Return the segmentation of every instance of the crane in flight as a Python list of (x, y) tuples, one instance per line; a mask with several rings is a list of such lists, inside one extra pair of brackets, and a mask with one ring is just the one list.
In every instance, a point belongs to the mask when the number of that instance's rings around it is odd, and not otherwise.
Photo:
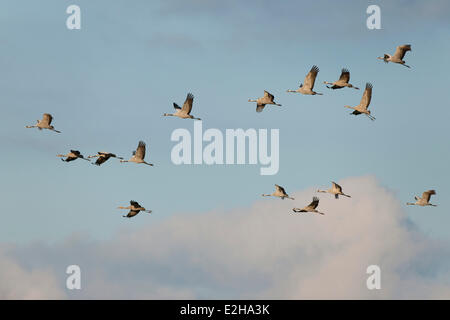
[(38, 128), (39, 130), (46, 129), (53, 131), (57, 133), (62, 133), (59, 131), (54, 129), (54, 126), (51, 125), (53, 119), (52, 115), (48, 113), (44, 113), (43, 116), (42, 120), (35, 120), (37, 121), (36, 125), (25, 126), (27, 127), (25, 128)]
[(355, 107), (347, 106), (349, 105), (343, 106), (354, 110), (351, 114), (355, 115), (364, 114), (370, 119), (373, 120), (377, 119), (371, 115), (371, 111), (367, 110), (370, 104), (372, 95), (372, 89), (373, 87), (371, 83), (366, 83), (365, 91), (364, 91), (360, 104)]
[(333, 82), (330, 82), (324, 81), (324, 84), (328, 84), (332, 86), (327, 86), (327, 88), (334, 89), (340, 89), (346, 87), (353, 88), (359, 90), (359, 88), (354, 86), (353, 85), (349, 83), (350, 77), (350, 73), (348, 69), (343, 68), (341, 71), (341, 73), (340, 77), (337, 81)]
[(73, 161), (77, 159), (82, 159), (90, 162), (90, 160), (85, 158), (84, 157), (78, 150), (70, 150), (70, 152), (69, 153), (65, 155), (61, 154), (58, 154), (57, 157), (61, 157), (61, 158), (65, 157), (67, 159), (61, 159), (62, 161), (67, 162)]
[(322, 193), (329, 193), (334, 195), (336, 200), (339, 198), (339, 195), (345, 196), (350, 198), (352, 196), (343, 193), (342, 188), (340, 185), (332, 181), (332, 186), (330, 189), (326, 190), (317, 190), (317, 192)]
[(383, 57), (380, 57), (376, 58), (382, 60), (386, 63), (391, 62), (400, 64), (406, 67), (410, 68), (410, 66), (405, 64), (405, 62), (403, 59), (406, 53), (406, 52), (411, 51), (411, 45), (407, 44), (406, 44), (404, 45), (397, 46), (396, 50), (394, 54), (395, 55), (386, 54), (385, 53)]
[(415, 196), (416, 203), (409, 203), (408, 201), (407, 205), (429, 206), (433, 206), (436, 207), (437, 205), (432, 204), (429, 202), (431, 197), (431, 196), (436, 194), (435, 190), (428, 190), (424, 192), (423, 191), (422, 197)]
[(125, 209), (130, 210), (127, 215), (126, 215), (122, 217), (130, 218), (135, 216), (141, 211), (148, 213), (149, 213), (153, 212), (151, 210), (147, 210), (143, 207), (137, 202), (133, 200), (130, 201), (130, 206), (127, 207), (119, 206), (118, 209)]
[(322, 93), (318, 93), (314, 91), (313, 90), (316, 78), (319, 71), (319, 68), (315, 65), (314, 65), (306, 76), (303, 83), (301, 84), (300, 85), (298, 89), (294, 90), (289, 90), (288, 88), (287, 92), (301, 93), (305, 95), (323, 95)]
[(319, 202), (319, 198), (317, 197), (313, 197), (313, 201), (307, 206), (303, 208), (293, 208), (293, 211), (297, 213), (302, 212), (310, 212), (317, 213), (323, 215), (324, 215), (324, 213), (320, 212), (316, 209), (318, 206)]
[(141, 163), (151, 166), (153, 166), (153, 164), (145, 162), (144, 160), (146, 151), (146, 146), (145, 142), (141, 141), (139, 141), (138, 146), (136, 150), (132, 152), (132, 157), (128, 160), (120, 160), (120, 162), (132, 162), (140, 164), (143, 164)]
[(94, 164), (98, 166), (99, 166), (111, 158), (116, 158), (122, 160), (124, 159), (121, 157), (119, 157), (112, 153), (100, 151), (101, 152), (97, 152), (97, 155), (89, 156), (88, 155), (88, 159), (94, 158), (98, 158), (97, 159)]
[(276, 184), (275, 185), (276, 191), (271, 194), (263, 194), (261, 195), (265, 197), (270, 196), (272, 196), (281, 198), (283, 200), (286, 198), (293, 200), (295, 199), (289, 196), (286, 192), (284, 188)]
[(177, 104), (173, 102), (174, 110), (175, 108), (175, 113), (171, 114), (167, 113), (164, 113), (163, 116), (175, 116), (184, 119), (190, 119), (201, 120), (200, 118), (196, 118), (190, 114), (192, 109), (194, 97), (192, 93), (188, 93), (185, 101), (182, 108)]
[(280, 106), (282, 105), (275, 102), (274, 101), (274, 95), (265, 90), (264, 91), (264, 96), (257, 99), (256, 100), (252, 99), (248, 99), (248, 102), (255, 102), (257, 103), (256, 112), (262, 112), (265, 106), (268, 105), (273, 105)]

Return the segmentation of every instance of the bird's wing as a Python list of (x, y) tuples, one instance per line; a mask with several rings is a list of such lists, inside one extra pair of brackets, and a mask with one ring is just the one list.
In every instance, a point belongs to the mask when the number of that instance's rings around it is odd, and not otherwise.
[(101, 156), (99, 157), (98, 157), (95, 163), (96, 165), (100, 165), (107, 161), (110, 158), (106, 156)]
[(303, 82), (304, 87), (311, 89), (313, 89), (316, 78), (319, 71), (319, 69), (318, 67), (314, 65), (311, 69), (310, 71), (305, 78), (304, 83)]
[(308, 205), (308, 208), (314, 209), (318, 206), (319, 202), (319, 198), (315, 197), (313, 197), (313, 201)]
[(342, 192), (342, 187), (336, 183), (332, 181), (333, 188), (334, 187), (337, 189), (341, 192)]
[(51, 114), (45, 113), (44, 112), (42, 122), (45, 123), (47, 123), (49, 125), (51, 124), (53, 117), (52, 118)]
[(70, 150), (70, 152), (78, 156), (80, 156), (80, 151), (76, 150)]
[(364, 93), (362, 98), (360, 102), (360, 104), (363, 108), (367, 109), (371, 101), (372, 91), (373, 86), (372, 85), (371, 83), (366, 83), (366, 85)]
[(129, 217), (130, 218), (135, 216), (141, 211), (137, 210), (130, 210), (126, 217)]
[(407, 51), (411, 51), (411, 45), (402, 45), (397, 47), (395, 52), (393, 56), (395, 58), (399, 58), (397, 59), (403, 60), (403, 58), (405, 55)]
[(422, 198), (423, 199), (427, 202), (429, 202), (431, 195), (435, 195), (436, 194), (435, 190), (429, 190), (424, 192), (423, 191)]
[(146, 150), (146, 145), (143, 141), (139, 141), (138, 146), (135, 153), (133, 154), (139, 159), (144, 159)]
[(346, 83), (348, 83), (350, 79), (350, 73), (348, 69), (343, 68), (341, 71), (341, 74), (339, 80), (343, 80)]
[(277, 190), (278, 191), (284, 194), (286, 194), (285, 189), (282, 187), (276, 184), (275, 185), (275, 186)]
[(189, 92), (184, 103), (182, 109), (186, 114), (190, 114), (192, 108), (194, 96), (190, 93)]
[(257, 112), (262, 112), (265, 106), (265, 104), (257, 104), (256, 111)]
[(130, 201), (131, 206), (135, 207), (136, 208), (140, 207), (139, 203), (133, 200)]
[(174, 108), (179, 110), (182, 108), (177, 105), (179, 104), (173, 103)]
[(268, 100), (269, 98), (271, 102), (272, 101), (274, 100), (274, 96), (268, 92), (269, 91), (264, 90), (264, 97), (268, 98)]

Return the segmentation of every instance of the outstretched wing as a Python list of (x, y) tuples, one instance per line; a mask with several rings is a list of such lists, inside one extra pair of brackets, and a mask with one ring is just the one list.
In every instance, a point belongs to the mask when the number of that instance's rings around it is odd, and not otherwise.
[(137, 210), (130, 210), (126, 217), (130, 218), (135, 216), (141, 211)]
[(284, 194), (286, 194), (285, 189), (282, 187), (276, 184), (275, 183), (276, 190)]
[(313, 201), (308, 205), (308, 208), (315, 209), (316, 209), (319, 203), (319, 198), (317, 197), (313, 197)]
[(274, 100), (274, 96), (268, 92), (269, 91), (264, 90), (264, 97), (268, 98), (271, 102), (272, 101)]
[(341, 74), (339, 80), (341, 80), (345, 82), (346, 83), (348, 83), (350, 79), (350, 73), (348, 69), (343, 68), (341, 71)]
[(101, 152), (97, 152), (100, 157), (105, 157), (109, 159), (111, 157), (116, 157), (116, 155), (109, 152), (99, 151)]
[(262, 112), (265, 106), (265, 104), (257, 104), (256, 111), (257, 112)]
[(80, 156), (81, 155), (80, 151), (76, 150), (71, 150), (69, 151), (77, 156)]
[(131, 206), (136, 207), (134, 208), (139, 208), (140, 207), (139, 203), (133, 200), (130, 201)]
[(336, 183), (332, 181), (332, 184), (334, 188), (335, 188), (340, 192), (342, 192), (342, 187)]
[(144, 159), (146, 150), (146, 146), (145, 142), (141, 141), (139, 141), (138, 146), (135, 153), (134, 154), (135, 157), (139, 159)]
[(397, 59), (403, 60), (403, 58), (405, 55), (407, 51), (411, 51), (411, 45), (402, 45), (397, 47), (395, 52), (393, 56), (395, 58), (399, 58)]
[(45, 125), (45, 123), (49, 125), (51, 124), (53, 118), (51, 114), (45, 113), (43, 115), (42, 121)]
[(95, 164), (100, 166), (102, 164), (108, 160), (109, 158), (109, 156), (99, 156), (96, 161)]
[(174, 108), (179, 110), (182, 108), (177, 105), (179, 104), (173, 103)]
[(422, 200), (423, 198), (426, 202), (430, 202), (429, 201), (431, 197), (431, 195), (435, 195), (436, 194), (435, 190), (430, 190), (423, 192), (422, 197)]
[(304, 87), (308, 88), (312, 90), (313, 89), (316, 78), (319, 71), (319, 69), (315, 64), (311, 69), (310, 71), (305, 78), (304, 83), (303, 82)]
[(190, 93), (188, 93), (185, 101), (183, 105), (182, 109), (186, 114), (190, 114), (190, 113), (192, 109), (193, 102), (194, 96)]
[(372, 93), (372, 89), (373, 87), (371, 83), (366, 83), (366, 85), (364, 93), (362, 98), (360, 102), (360, 105), (365, 109), (367, 109), (371, 101)]

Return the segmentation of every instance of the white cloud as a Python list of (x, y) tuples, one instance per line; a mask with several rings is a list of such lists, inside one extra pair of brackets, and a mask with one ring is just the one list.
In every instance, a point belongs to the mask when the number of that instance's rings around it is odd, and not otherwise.
[(64, 294), (60, 289), (57, 280), (51, 271), (49, 270), (37, 268), (38, 269), (28, 270), (22, 266), (16, 261), (7, 255), (1, 247), (0, 249), (0, 299), (59, 299), (64, 298)]
[[(37, 293), (38, 287), (28, 292), (29, 284), (25, 280), (37, 276), (33, 271), (25, 271), (19, 264), (29, 264), (32, 268), (62, 270), (69, 264), (76, 263), (82, 267), (82, 291), (68, 294), (69, 298), (271, 298), (279, 299), (328, 298), (358, 299), (367, 298), (450, 298), (449, 260), (444, 260), (450, 251), (447, 243), (436, 243), (420, 234), (415, 226), (408, 220), (403, 208), (392, 192), (378, 185), (374, 177), (348, 178), (340, 182), (344, 190), (353, 197), (336, 200), (329, 194), (320, 194), (320, 208), (326, 215), (292, 214), (291, 207), (307, 205), (315, 193), (313, 189), (293, 193), (296, 200), (261, 199), (250, 208), (242, 208), (229, 212), (211, 212), (193, 215), (174, 215), (166, 220), (130, 233), (122, 232), (109, 241), (97, 242), (75, 239), (54, 247), (40, 245), (27, 248), (13, 248), (8, 250), (17, 262), (9, 262), (22, 272), (24, 280), (17, 280), (23, 290), (14, 293), (25, 298)], [(381, 267), (382, 289), (370, 291), (366, 288), (366, 267), (374, 263)], [(54, 278), (44, 273), (46, 285), (39, 294), (44, 297), (59, 294)], [(0, 297), (11, 297), (13, 288), (0, 282)], [(9, 277), (11, 268), (0, 268), (0, 279)], [(64, 277), (59, 276), (60, 287), (64, 286)], [(139, 216), (134, 219), (151, 219), (151, 216)]]

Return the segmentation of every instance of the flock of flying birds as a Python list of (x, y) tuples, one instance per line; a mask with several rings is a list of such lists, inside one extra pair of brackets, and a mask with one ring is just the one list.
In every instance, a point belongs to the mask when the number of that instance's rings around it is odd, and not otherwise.
[[(154, 165), (145, 161), (146, 145), (144, 141), (139, 141), (138, 146), (128, 161), (112, 153), (101, 151), (96, 154), (86, 158), (77, 150), (71, 150), (66, 155), (58, 154), (57, 156), (66, 159), (60, 159), (65, 162), (70, 162), (78, 159), (82, 159), (90, 162), (92, 158), (98, 158), (93, 164), (100, 166), (111, 158), (116, 158), (123, 162), (131, 162), (152, 166)], [(307, 95), (323, 95), (314, 91), (314, 84), (319, 71), (318, 67), (314, 65), (306, 76), (303, 83), (295, 90), (287, 90), (287, 92), (299, 93)], [(354, 107), (348, 106), (344, 106), (354, 110), (351, 114), (356, 115), (365, 114), (370, 120), (375, 120), (368, 108), (371, 100), (373, 87), (371, 83), (366, 83), (365, 90), (359, 105)], [(176, 112), (172, 114), (164, 113), (163, 116), (174, 116), (183, 119), (189, 119), (202, 120), (190, 114), (192, 109), (194, 96), (189, 92), (182, 107), (175, 103), (172, 104)], [(400, 64), (406, 67), (410, 68), (403, 59), (407, 51), (411, 51), (411, 45), (402, 45), (397, 47), (394, 55), (384, 54), (384, 57), (377, 57), (386, 63), (391, 62)], [(340, 89), (345, 87), (352, 88), (359, 90), (358, 88), (349, 83), (350, 79), (350, 74), (349, 70), (344, 68), (338, 80), (334, 82), (323, 81), (329, 89)], [(274, 101), (274, 96), (267, 91), (264, 91), (264, 96), (255, 100), (249, 99), (248, 102), (257, 102), (256, 112), (262, 112), (266, 105), (271, 105), (282, 106)], [(28, 128), (48, 129), (57, 133), (61, 133), (51, 125), (53, 119), (52, 115), (45, 113), (42, 120), (37, 120), (36, 125), (26, 126)], [(125, 207), (121, 206), (117, 209), (123, 209), (130, 210), (125, 217), (130, 218), (136, 216), (140, 211), (151, 213), (151, 210), (147, 210), (134, 200), (130, 200), (130, 206)], [(423, 192), (422, 197), (415, 196), (416, 203), (407, 203), (407, 205), (430, 206), (437, 206), (429, 202), (431, 196), (436, 194), (435, 190), (430, 190)], [(308, 212), (317, 213), (323, 215), (324, 213), (318, 211), (319, 198), (314, 196), (312, 202), (308, 205), (302, 208), (293, 208), (293, 212)], [(340, 196), (351, 197), (350, 195), (344, 194), (341, 186), (332, 181), (332, 187), (327, 190), (317, 190), (317, 192), (334, 194), (336, 200)], [(264, 194), (261, 196), (269, 196), (278, 197), (284, 200), (286, 198), (295, 200), (286, 193), (285, 188), (275, 184), (276, 191), (271, 194)]]

